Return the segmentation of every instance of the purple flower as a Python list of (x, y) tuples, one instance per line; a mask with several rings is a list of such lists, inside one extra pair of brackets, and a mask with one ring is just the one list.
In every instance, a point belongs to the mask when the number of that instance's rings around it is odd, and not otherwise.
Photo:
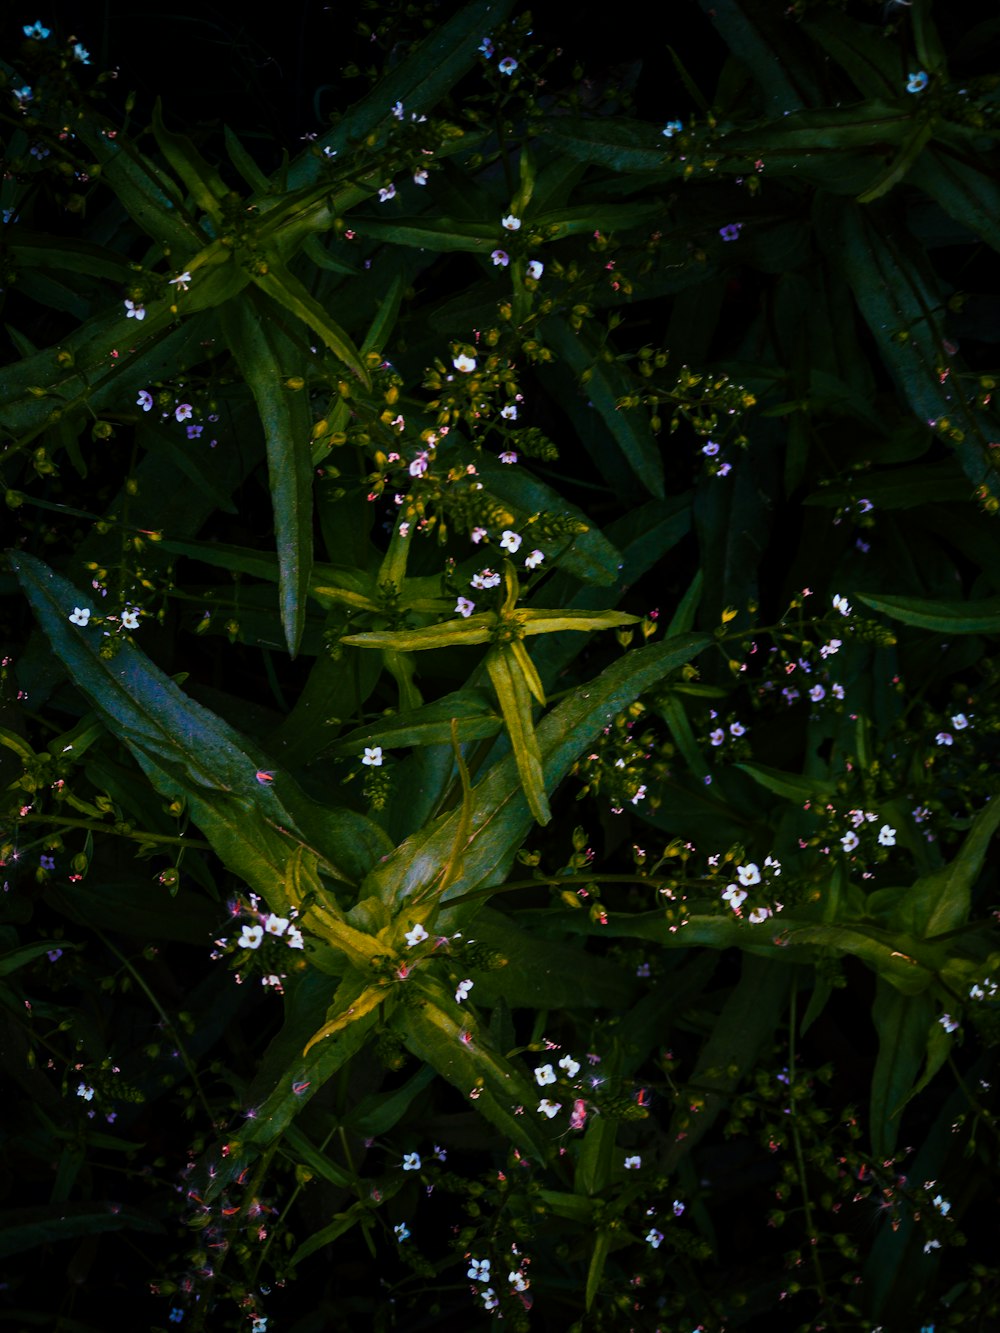
[(723, 241), (730, 242), (737, 240), (743, 225), (742, 223), (733, 223), (725, 226), (719, 229), (719, 234)]

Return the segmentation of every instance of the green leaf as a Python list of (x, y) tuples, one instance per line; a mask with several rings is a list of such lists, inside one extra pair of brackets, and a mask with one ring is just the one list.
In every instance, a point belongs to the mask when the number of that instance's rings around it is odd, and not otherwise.
[(244, 298), (227, 303), (219, 313), (223, 331), (244, 378), (253, 393), (264, 430), (280, 572), (279, 597), (281, 616), (290, 653), (297, 654), (305, 623), (306, 603), (312, 569), (312, 467), (309, 443), (311, 423), (307, 393), (284, 387), (285, 378), (303, 370), (300, 350), (283, 331), (270, 302), (260, 297), (254, 300)]
[(1000, 633), (1000, 597), (964, 602), (959, 600), (949, 601), (858, 593), (856, 598), (869, 607), (903, 623), (933, 631), (942, 635)]
[(879, 1040), (879, 1050), (872, 1078), (870, 1112), (873, 1154), (882, 1159), (893, 1155), (899, 1132), (899, 1115), (908, 1098), (925, 1056), (929, 1027), (934, 1020), (935, 1004), (929, 993), (913, 996), (904, 995), (879, 978), (872, 1013)]
[(458, 691), (437, 702), (412, 710), (395, 714), (355, 729), (339, 739), (333, 749), (336, 753), (357, 753), (376, 744), (388, 748), (400, 748), (449, 743), (452, 736), (452, 721), (456, 726), (458, 739), (463, 742), (495, 736), (502, 729), (503, 721), (492, 707), (488, 692), (468, 689)]
[(398, 1124), (420, 1093), (432, 1083), (436, 1076), (434, 1068), (424, 1065), (399, 1088), (387, 1094), (384, 1089), (365, 1097), (345, 1117), (345, 1125), (355, 1133), (364, 1137), (379, 1137), (389, 1132)]
[(220, 201), (230, 192), (219, 174), (204, 159), (187, 136), (168, 131), (163, 121), (161, 101), (158, 97), (154, 105), (152, 121), (154, 136), (168, 163), (189, 191), (197, 206), (207, 215), (217, 221), (221, 219)]
[(17, 948), (0, 955), (0, 977), (8, 976), (52, 950), (77, 947), (68, 944), (63, 940), (46, 940)]
[(833, 784), (814, 778), (788, 773), (760, 764), (737, 762), (734, 766), (747, 774), (760, 786), (800, 807), (804, 801), (825, 797), (833, 788)]
[(504, 719), (524, 793), (533, 817), (542, 826), (552, 818), (546, 794), (540, 751), (534, 727), (532, 694), (528, 683), (509, 645), (496, 645), (487, 655), (486, 664)]
[(226, 125), (224, 131), (226, 148), (232, 163), (244, 180), (256, 194), (263, 195), (269, 194), (271, 190), (270, 180), (261, 170), (234, 132)]
[(162, 1235), (162, 1224), (137, 1209), (121, 1204), (62, 1201), (58, 1203), (0, 1211), (0, 1257), (8, 1257), (59, 1242), (123, 1230), (135, 1230)]
[(594, 1245), (588, 1270), (585, 1292), (585, 1307), (589, 1312), (597, 1295), (611, 1245), (611, 1233), (604, 1229), (596, 1231)]
[(283, 1132), (281, 1150), (284, 1156), (297, 1163), (302, 1163), (316, 1176), (326, 1180), (338, 1188), (353, 1190), (357, 1178), (350, 1172), (339, 1166), (329, 1158), (325, 1152), (315, 1146), (303, 1131), (296, 1124), (289, 1124)]
[[(253, 274), (253, 282), (278, 305), (293, 314), (324, 341), (329, 349), (352, 371), (366, 388), (371, 388), (370, 377), (360, 353), (345, 332), (332, 319), (325, 308), (289, 270), (283, 267), (276, 256), (268, 256), (266, 272)], [(275, 360), (274, 368), (280, 370), (282, 363)]]

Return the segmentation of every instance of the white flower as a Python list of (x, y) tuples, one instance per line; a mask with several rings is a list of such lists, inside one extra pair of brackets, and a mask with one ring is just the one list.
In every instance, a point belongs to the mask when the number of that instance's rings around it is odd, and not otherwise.
[(518, 63), (513, 57), (505, 57), (498, 62), (498, 71), (505, 75), (511, 75), (518, 67)]
[(488, 59), (492, 56), (494, 49), (493, 44), (489, 37), (484, 37), (484, 38), (480, 45), (477, 49)]
[(499, 1306), (499, 1301), (491, 1287), (480, 1293), (481, 1294), (486, 1310), (491, 1311)]
[(639, 1169), (641, 1166), (641, 1156), (637, 1155), (633, 1155), (625, 1158), (624, 1163), (624, 1169)]
[(711, 745), (715, 747), (722, 745), (725, 739), (725, 733), (722, 728), (718, 728), (710, 733), (709, 738)]
[(400, 121), (404, 119), (404, 107), (402, 101), (398, 101), (390, 109), (393, 116)]
[(889, 847), (896, 845), (896, 830), (887, 824), (883, 824), (878, 835), (878, 841), (881, 845)]
[(424, 474), (428, 469), (428, 456), (427, 452), (421, 452), (413, 459), (409, 465), (408, 471), (411, 476), (416, 478)]
[(486, 568), (474, 575), (470, 581), (470, 586), (476, 589), (485, 590), (499, 585), (501, 581), (500, 575), (488, 568)]
[(950, 1014), (945, 1013), (940, 1017), (938, 1021), (944, 1029), (946, 1033), (950, 1034), (959, 1028), (959, 1023), (952, 1018)]
[(558, 1113), (561, 1108), (561, 1104), (552, 1102), (548, 1099), (542, 1099), (539, 1104), (537, 1110), (540, 1113), (544, 1114), (547, 1118), (551, 1119)]
[(122, 613), (121, 620), (124, 627), (130, 630), (136, 630), (139, 626), (139, 616), (137, 611), (133, 610), (127, 610)]
[(86, 65), (90, 63), (90, 56), (88, 51), (79, 43), (75, 43), (73, 47), (73, 57), (79, 62)]
[(512, 231), (518, 231), (521, 227), (521, 220), (511, 213), (502, 219), (502, 224), (505, 229)]
[(674, 1200), (672, 1206), (672, 1210), (675, 1217), (681, 1216), (685, 1210), (685, 1204), (679, 1200)]
[(769, 855), (765, 859), (765, 868), (769, 869), (771, 873), (776, 876), (781, 874), (781, 863), (776, 859)]
[(932, 1203), (938, 1210), (942, 1216), (946, 1216), (951, 1208), (951, 1203), (944, 1199), (942, 1195), (938, 1194), (933, 1198)]
[(640, 785), (631, 800), (631, 804), (635, 805), (646, 796), (647, 789), (645, 785)]
[(36, 21), (33, 25), (23, 25), (23, 32), (25, 37), (36, 40), (44, 40), (49, 37), (51, 30), (44, 27), (40, 21)]
[(535, 280), (540, 279), (544, 271), (544, 263), (537, 260), (531, 260), (527, 266), (527, 276)]
[(393, 1229), (396, 1235), (397, 1239), (400, 1243), (408, 1239), (411, 1233), (405, 1223), (400, 1223), (395, 1225)]
[(516, 553), (522, 544), (522, 538), (518, 533), (508, 529), (503, 532), (500, 544), (502, 548), (508, 551), (512, 554)]
[(852, 830), (843, 836), (840, 841), (845, 852), (852, 852), (859, 844), (859, 840), (856, 833)]
[(844, 687), (837, 683), (831, 684), (831, 691), (835, 698), (842, 700), (844, 697)]
[(759, 924), (766, 920), (771, 914), (770, 909), (762, 906), (754, 909), (749, 913), (748, 918), (749, 922), (753, 924)]
[(729, 884), (726, 889), (722, 892), (722, 899), (729, 902), (734, 911), (737, 911), (748, 895), (745, 890), (738, 888), (736, 884)]
[(935, 738), (936, 742), (939, 746), (949, 746), (953, 745), (953, 738), (948, 732), (938, 732)]
[(746, 731), (745, 725), (738, 721), (734, 721), (729, 728), (730, 732), (734, 737), (738, 737), (744, 735)]
[(825, 688), (820, 684), (815, 684), (809, 691), (810, 698), (815, 702), (821, 701), (825, 696)]
[(304, 938), (300, 930), (295, 926), (291, 924), (285, 936), (286, 942), (290, 948), (300, 949), (304, 949)]
[(271, 912), (264, 922), (264, 929), (266, 933), (279, 937), (283, 935), (287, 929), (290, 923), (288, 918), (282, 918)]
[(381, 766), (383, 757), (382, 749), (378, 746), (366, 747), (361, 763), (365, 766), (376, 767)]
[(573, 1057), (567, 1054), (560, 1059), (558, 1063), (560, 1068), (564, 1070), (568, 1078), (573, 1079), (579, 1071), (581, 1066)]
[(487, 529), (480, 527), (474, 527), (470, 535), (473, 543), (478, 544), (488, 537)]
[(473, 613), (475, 609), (475, 603), (467, 598), (460, 596), (456, 601), (455, 611), (464, 618), (469, 618)]
[(842, 645), (842, 641), (833, 637), (828, 643), (820, 648), (820, 655), (824, 659), (836, 653)]
[(453, 364), (456, 369), (464, 373), (470, 373), (476, 369), (476, 359), (463, 353), (453, 359)]
[(968, 718), (963, 713), (959, 713), (951, 717), (952, 726), (957, 730), (965, 729), (969, 724)]
[(528, 569), (536, 569), (544, 560), (544, 553), (538, 549), (534, 550), (525, 558), (524, 563)]
[(426, 185), (428, 178), (428, 173), (426, 169), (420, 168), (413, 175), (413, 182), (420, 187)]
[(182, 403), (177, 405), (174, 413), (176, 421), (179, 423), (191, 418), (193, 414), (193, 408), (191, 404), (186, 403)]
[(418, 923), (409, 931), (405, 935), (407, 946), (411, 948), (428, 938), (428, 933), (425, 929), (422, 924)]
[(503, 419), (513, 420), (517, 419), (518, 413), (517, 406), (513, 404), (509, 404), (502, 409), (500, 414)]
[(491, 1260), (487, 1259), (480, 1260), (475, 1258), (471, 1258), (467, 1276), (470, 1280), (488, 1282), (490, 1275)]
[(536, 1067), (534, 1074), (536, 1082), (539, 1086), (545, 1086), (556, 1082), (556, 1076), (551, 1063)]
[(146, 390), (140, 390), (135, 404), (140, 407), (146, 412), (150, 411), (153, 405), (153, 399), (151, 394)]
[(942, 1248), (939, 1240), (930, 1240), (923, 1246), (923, 1251), (926, 1255), (933, 1250)]
[(518, 460), (518, 455), (515, 451), (509, 450), (503, 452), (498, 456), (501, 463), (506, 464), (516, 464)]
[(654, 1249), (658, 1248), (664, 1238), (663, 1233), (653, 1227), (649, 1232), (645, 1238), (648, 1244)]
[(737, 867), (737, 873), (740, 884), (744, 887), (748, 887), (761, 883), (761, 877), (759, 867), (754, 863), (748, 863), (747, 865)]
[(394, 184), (390, 183), (387, 187), (380, 188), (378, 192), (380, 202), (384, 203), (394, 198), (396, 193)]
[(69, 617), (71, 622), (81, 626), (87, 626), (92, 611), (88, 608), (74, 607), (74, 611)]
[(418, 1153), (412, 1152), (403, 1156), (402, 1169), (406, 1171), (420, 1170), (421, 1166), (421, 1159)]
[(662, 132), (662, 136), (670, 138), (679, 133), (683, 130), (683, 123), (679, 120), (673, 120), (668, 122)]
[(838, 595), (834, 595), (832, 601), (833, 608), (837, 610), (844, 616), (849, 616), (851, 613), (851, 608), (845, 597)]
[(175, 285), (181, 291), (187, 291), (189, 283), (193, 280), (189, 271), (184, 272), (169, 280), (170, 285)]
[(82, 1082), (78, 1086), (77, 1095), (85, 1100), (90, 1101), (94, 1095), (94, 1088)]
[(516, 1270), (513, 1270), (508, 1273), (508, 1282), (514, 1291), (518, 1292), (522, 1292), (527, 1290), (530, 1284), (528, 1280), (524, 1274)]
[(509, 265), (510, 258), (508, 253), (503, 250), (498, 248), (491, 253), (491, 258), (494, 266), (505, 267)]
[(140, 321), (144, 319), (146, 312), (144, 306), (140, 303), (135, 303), (126, 299), (124, 303), (127, 313), (126, 318), (134, 318)]
[(455, 1000), (459, 1003), (463, 1002), (468, 996), (474, 984), (472, 980), (467, 979), (459, 982), (455, 992)]
[(244, 924), (237, 944), (239, 948), (258, 949), (264, 937), (264, 927), (259, 924), (254, 925)]

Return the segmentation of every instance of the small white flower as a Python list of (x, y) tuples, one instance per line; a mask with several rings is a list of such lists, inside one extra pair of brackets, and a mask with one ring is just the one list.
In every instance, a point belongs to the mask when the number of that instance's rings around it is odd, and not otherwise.
[(965, 714), (959, 713), (951, 717), (951, 723), (955, 730), (961, 730), (969, 726), (969, 721)]
[(536, 1083), (540, 1086), (544, 1086), (556, 1083), (556, 1075), (550, 1062), (536, 1068), (534, 1072)]
[(492, 1288), (488, 1288), (481, 1293), (486, 1311), (491, 1311), (495, 1309), (499, 1306), (499, 1301)]
[(470, 373), (476, 369), (476, 359), (463, 353), (453, 359), (453, 364), (456, 369), (464, 373)]
[(859, 840), (856, 833), (852, 830), (843, 836), (840, 840), (844, 851), (850, 853), (859, 845)]
[(512, 450), (502, 452), (498, 457), (501, 463), (510, 465), (511, 464), (516, 464), (518, 460), (518, 454)]
[(78, 1086), (77, 1095), (85, 1100), (89, 1101), (93, 1099), (94, 1093), (94, 1088), (82, 1082)]
[(845, 692), (843, 686), (837, 683), (831, 684), (831, 691), (835, 698), (839, 700), (843, 700)]
[(285, 936), (286, 943), (290, 948), (299, 949), (304, 949), (304, 938), (301, 931), (295, 926), (291, 924)]
[(721, 746), (725, 739), (725, 731), (721, 728), (717, 728), (710, 733), (709, 738), (711, 745), (715, 747)]
[(405, 934), (405, 939), (408, 947), (412, 948), (428, 938), (428, 933), (421, 923), (417, 923), (410, 931)]
[(933, 1250), (940, 1249), (941, 1245), (940, 1241), (936, 1240), (931, 1240), (925, 1243), (923, 1250), (924, 1254), (928, 1254)]
[(654, 1249), (658, 1248), (664, 1238), (663, 1233), (655, 1228), (652, 1228), (645, 1238), (648, 1244)]
[(624, 1163), (624, 1168), (632, 1170), (641, 1168), (641, 1156), (637, 1155), (633, 1155), (625, 1158)]
[(680, 1217), (685, 1210), (685, 1206), (682, 1201), (674, 1199), (672, 1206), (672, 1211), (675, 1217)]
[(539, 1104), (537, 1109), (538, 1113), (544, 1114), (547, 1118), (551, 1119), (558, 1113), (561, 1108), (561, 1103), (554, 1103), (548, 1099), (542, 1099)]
[(421, 1159), (418, 1153), (412, 1152), (404, 1155), (402, 1166), (402, 1170), (406, 1171), (420, 1170), (421, 1166)]
[(499, 72), (508, 76), (513, 74), (518, 67), (518, 63), (513, 57), (505, 57), (499, 61), (498, 66)]
[(759, 924), (766, 920), (772, 914), (769, 908), (761, 906), (751, 910), (748, 916), (748, 921), (753, 924)]
[(487, 568), (474, 575), (470, 581), (470, 586), (475, 589), (482, 590), (487, 590), (497, 586), (501, 583), (501, 578), (499, 574)]
[(33, 25), (23, 25), (23, 32), (25, 37), (36, 40), (44, 40), (50, 36), (51, 30), (43, 26), (40, 21), (36, 21)]
[(396, 194), (395, 185), (391, 183), (386, 187), (380, 188), (378, 192), (380, 202), (384, 203), (394, 198)]
[(809, 691), (810, 698), (815, 702), (821, 701), (825, 696), (825, 688), (820, 684), (815, 684)]
[(518, 413), (517, 406), (513, 404), (509, 404), (502, 409), (500, 414), (503, 419), (513, 420), (517, 419)]
[(470, 1280), (488, 1282), (490, 1277), (490, 1272), (491, 1262), (488, 1258), (481, 1260), (475, 1258), (471, 1258), (467, 1276)]
[(531, 260), (527, 266), (527, 276), (536, 281), (541, 278), (545, 267), (543, 262), (536, 260)]
[(290, 922), (288, 918), (282, 918), (271, 912), (264, 922), (264, 927), (265, 933), (279, 937), (283, 935), (289, 926)]
[(505, 229), (512, 231), (516, 231), (520, 229), (522, 224), (520, 219), (511, 213), (502, 219), (502, 224)]
[(488, 538), (488, 534), (487, 529), (480, 527), (474, 527), (470, 535), (473, 543), (478, 544)]
[(489, 37), (485, 37), (477, 49), (488, 59), (493, 55), (494, 47), (492, 42)]
[(969, 998), (977, 1001), (985, 998), (985, 993), (981, 987), (977, 984), (973, 984), (969, 992)]
[(528, 569), (536, 569), (544, 560), (544, 553), (538, 549), (534, 550), (525, 558), (524, 563)]
[(185, 403), (181, 403), (175, 408), (174, 415), (177, 422), (180, 423), (191, 418), (193, 414), (193, 408), (191, 404)]
[(571, 1079), (574, 1078), (581, 1068), (580, 1064), (571, 1056), (567, 1054), (558, 1061), (559, 1067), (565, 1071), (567, 1077)]
[(502, 548), (508, 551), (512, 554), (516, 553), (522, 544), (522, 538), (518, 533), (508, 529), (503, 532), (500, 544)]
[(513, 1270), (508, 1273), (508, 1283), (515, 1292), (522, 1292), (527, 1290), (530, 1284), (528, 1280), (524, 1274), (516, 1270)]
[(153, 405), (153, 399), (151, 394), (146, 390), (141, 390), (137, 396), (136, 405), (146, 412), (150, 411)]
[(81, 626), (87, 625), (91, 615), (91, 610), (87, 608), (74, 607), (74, 612), (68, 617), (71, 622)]
[(765, 859), (765, 868), (769, 870), (771, 874), (777, 876), (781, 874), (781, 863), (775, 858), (769, 855)]
[(413, 182), (420, 187), (426, 185), (428, 178), (428, 173), (426, 169), (420, 168), (413, 175)]
[(169, 280), (170, 285), (175, 285), (179, 291), (187, 291), (192, 278), (190, 271), (186, 271)]
[(405, 1223), (400, 1223), (395, 1225), (393, 1229), (396, 1235), (398, 1242), (402, 1243), (411, 1236), (409, 1229)]
[(133, 610), (126, 610), (122, 613), (121, 620), (124, 627), (129, 630), (136, 630), (139, 626), (139, 616), (137, 611)]
[(950, 1014), (945, 1013), (938, 1020), (940, 1024), (948, 1034), (954, 1032), (959, 1026), (958, 1021), (954, 1020)]
[(641, 800), (645, 799), (647, 788), (645, 785), (640, 785), (631, 800), (631, 804), (635, 805)]
[(737, 720), (729, 726), (730, 733), (735, 737), (739, 737), (745, 734), (746, 730), (745, 726)]
[(383, 757), (382, 749), (378, 746), (366, 747), (361, 762), (364, 766), (376, 767), (381, 766)]
[(936, 742), (939, 746), (953, 746), (953, 738), (950, 733), (944, 732), (938, 732), (935, 738)]
[(758, 866), (754, 863), (748, 863), (747, 865), (737, 867), (737, 873), (740, 884), (744, 887), (748, 887), (761, 883), (761, 876)]
[(842, 645), (842, 641), (833, 637), (828, 643), (821, 647), (820, 654), (824, 659), (836, 653)]
[(404, 119), (404, 107), (402, 101), (398, 101), (390, 109), (393, 116), (400, 121)]
[(737, 911), (748, 895), (745, 890), (740, 888), (735, 884), (729, 884), (722, 893), (722, 899), (729, 902), (734, 911)]
[(254, 925), (244, 924), (237, 944), (239, 948), (258, 949), (264, 937), (264, 927), (259, 924)]
[(144, 306), (140, 303), (135, 303), (126, 299), (124, 303), (126, 310), (126, 318), (134, 318), (140, 321), (144, 319), (146, 312)]
[(932, 1203), (938, 1210), (942, 1216), (946, 1216), (951, 1208), (951, 1203), (944, 1199), (942, 1195), (938, 1194), (933, 1198)]
[(475, 603), (467, 598), (460, 596), (456, 601), (455, 611), (464, 618), (469, 618), (473, 613), (475, 609)]
[(662, 136), (670, 138), (683, 131), (683, 123), (679, 120), (673, 120), (668, 122), (662, 132)]
[(85, 65), (90, 63), (90, 53), (79, 43), (75, 43), (72, 49), (74, 59)]
[(839, 595), (834, 595), (832, 601), (833, 608), (840, 612), (845, 617), (851, 615), (851, 608), (846, 598)]
[(459, 982), (455, 992), (455, 1000), (459, 1003), (463, 1002), (468, 996), (474, 984), (472, 980), (467, 979)]
[(509, 253), (501, 249), (495, 249), (491, 254), (491, 258), (494, 266), (507, 267), (510, 261)]
[(878, 835), (878, 842), (884, 846), (890, 847), (896, 845), (896, 830), (887, 824), (883, 824)]

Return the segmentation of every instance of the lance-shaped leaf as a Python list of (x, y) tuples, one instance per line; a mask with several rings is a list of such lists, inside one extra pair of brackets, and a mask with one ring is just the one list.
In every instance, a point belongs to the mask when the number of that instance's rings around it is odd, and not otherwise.
[(324, 341), (329, 349), (354, 373), (366, 388), (370, 388), (370, 377), (359, 352), (348, 336), (330, 316), (323, 306), (315, 299), (301, 282), (273, 256), (269, 256), (265, 272), (254, 274), (254, 283), (280, 306), (288, 310)]
[(431, 704), (377, 720), (356, 729), (341, 737), (332, 748), (337, 753), (358, 753), (374, 744), (390, 748), (413, 747), (449, 743), (454, 733), (460, 742), (489, 738), (496, 735), (502, 727), (502, 719), (492, 708), (488, 691), (464, 689)]
[(187, 136), (167, 130), (163, 121), (161, 101), (157, 99), (153, 111), (153, 133), (165, 158), (190, 193), (197, 207), (218, 223), (222, 218), (221, 201), (230, 191), (216, 170), (207, 163)]
[[(712, 640), (706, 635), (682, 635), (628, 653), (591, 682), (560, 703), (543, 718), (536, 731), (543, 770), (543, 790), (552, 792), (594, 736), (636, 697), (702, 651)], [(460, 872), (442, 896), (444, 903), (503, 881), (533, 819), (512, 754), (495, 765), (473, 791), (472, 825)], [(410, 837), (367, 877), (362, 892), (379, 897), (395, 911), (413, 895), (424, 893), (438, 883), (454, 851), (455, 834), (463, 815), (457, 810)]]
[(547, 824), (552, 817), (545, 791), (543, 768), (533, 721), (532, 691), (519, 662), (514, 655), (512, 644), (497, 644), (487, 655), (486, 664), (504, 719), (524, 793), (533, 817), (541, 825)]
[[(486, 612), (417, 629), (397, 631), (369, 631), (343, 637), (342, 642), (362, 647), (416, 651), (461, 646), (473, 646), (491, 641), (503, 619), (492, 612)], [(510, 613), (509, 620), (528, 636), (571, 630), (583, 632), (612, 628), (638, 623), (639, 618), (631, 614), (611, 611), (520, 609)]]
[(900, 622), (948, 636), (958, 634), (987, 634), (1000, 632), (1000, 597), (964, 602), (877, 595), (859, 592), (856, 597), (866, 605)]
[(243, 877), (278, 911), (289, 906), (284, 885), (291, 857), (297, 848), (309, 848), (323, 872), (341, 881), (356, 882), (392, 844), (368, 818), (346, 810), (327, 811), (309, 799), (285, 773), (271, 773), (265, 754), (205, 708), (189, 698), (133, 645), (123, 641), (110, 661), (99, 654), (106, 640), (95, 624), (82, 629), (68, 620), (71, 611), (88, 600), (71, 584), (32, 556), (13, 553), (8, 559), (54, 651), (106, 725), (131, 750), (157, 790), (171, 798), (184, 797), (195, 820), (232, 872)]
[(301, 349), (283, 332), (281, 318), (266, 298), (243, 298), (227, 303), (219, 313), (223, 330), (240, 370), (255, 399), (265, 436), (280, 574), (279, 601), (283, 626), (291, 655), (297, 652), (305, 625), (306, 603), (312, 568), (312, 472), (310, 442), (310, 418), (308, 398), (303, 391), (285, 387), (285, 381), (301, 370)]

